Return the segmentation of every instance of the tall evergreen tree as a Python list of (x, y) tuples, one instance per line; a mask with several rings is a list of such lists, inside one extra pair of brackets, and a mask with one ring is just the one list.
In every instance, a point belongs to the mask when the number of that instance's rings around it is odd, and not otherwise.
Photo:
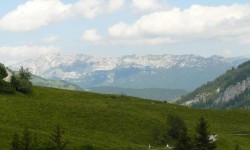
[(16, 133), (14, 133), (12, 139), (11, 146), (11, 150), (20, 150), (20, 142), (19, 135)]
[(160, 130), (158, 128), (154, 128), (152, 132), (152, 136), (154, 144), (154, 145), (158, 145), (161, 134)]
[(240, 147), (238, 143), (237, 143), (235, 147), (235, 150), (240, 150)]
[(170, 114), (167, 119), (168, 127), (169, 127), (167, 132), (169, 136), (175, 139), (178, 139), (181, 131), (184, 129), (185, 129), (185, 123), (179, 116)]
[(193, 148), (192, 144), (191, 139), (188, 134), (187, 131), (187, 129), (185, 128), (181, 130), (177, 143), (175, 145), (174, 150), (192, 150)]
[(22, 138), (21, 143), (21, 149), (24, 150), (31, 150), (32, 148), (32, 140), (30, 132), (28, 128), (29, 127), (25, 127), (25, 129), (24, 129)]
[(63, 138), (64, 131), (61, 125), (57, 124), (56, 128), (55, 129), (52, 134), (51, 138), (51, 142), (53, 143), (51, 143), (52, 147), (53, 150), (63, 150), (67, 149), (68, 141), (64, 141)]
[(209, 139), (209, 135), (208, 128), (209, 126), (206, 120), (202, 117), (199, 119), (199, 121), (196, 127), (196, 134), (197, 134), (195, 138), (195, 144), (194, 142), (196, 150), (214, 150), (216, 149), (216, 145), (213, 141)]
[(34, 134), (34, 136), (32, 144), (32, 150), (40, 150), (41, 148), (41, 141), (38, 139), (37, 134)]

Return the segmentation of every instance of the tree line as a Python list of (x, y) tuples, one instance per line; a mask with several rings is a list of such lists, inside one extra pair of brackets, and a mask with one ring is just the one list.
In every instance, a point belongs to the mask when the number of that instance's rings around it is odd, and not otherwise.
[[(167, 145), (171, 143), (174, 146), (170, 147), (169, 145), (169, 149), (178, 150), (216, 150), (217, 148), (216, 139), (217, 141), (217, 135), (209, 133), (209, 125), (207, 121), (202, 117), (200, 117), (195, 127), (195, 135), (191, 137), (188, 133), (188, 130), (186, 126), (184, 121), (180, 117), (176, 115), (171, 114), (167, 116), (167, 121), (168, 127), (167, 131), (162, 133), (158, 130), (154, 130), (153, 133), (153, 139), (155, 146), (160, 146)], [(234, 148), (231, 149), (239, 150), (241, 149), (239, 144), (237, 143), (236, 143)]]
[(21, 137), (18, 133), (14, 133), (10, 144), (11, 148), (11, 150), (94, 150), (94, 147), (91, 145), (84, 145), (78, 148), (76, 147), (73, 148), (69, 146), (69, 140), (65, 139), (64, 135), (65, 133), (65, 131), (63, 127), (59, 124), (57, 124), (54, 129), (50, 135), (47, 139), (43, 141), (41, 138), (39, 138), (37, 134), (32, 134), (32, 132), (27, 128), (29, 127), (25, 127), (21, 135)]
[(188, 130), (185, 124), (185, 123), (179, 116), (170, 114), (167, 118), (168, 128), (166, 132), (162, 134), (155, 134), (153, 137), (154, 142), (156, 146), (160, 146), (167, 145), (171, 143), (173, 146), (172, 148), (175, 150), (215, 150), (217, 146), (216, 145), (215, 141), (213, 141), (210, 137), (210, 133), (208, 130), (209, 126), (207, 121), (202, 117), (201, 117), (196, 125), (195, 130), (195, 135), (193, 138), (188, 134)]

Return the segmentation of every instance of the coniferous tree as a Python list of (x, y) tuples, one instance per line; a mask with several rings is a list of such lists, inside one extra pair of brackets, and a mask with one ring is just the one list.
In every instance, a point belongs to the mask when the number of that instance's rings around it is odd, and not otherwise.
[(56, 150), (63, 150), (67, 149), (68, 141), (64, 141), (63, 139), (64, 131), (61, 125), (57, 124), (56, 128), (55, 129), (52, 134), (51, 139), (51, 149)]
[(193, 146), (191, 140), (191, 139), (188, 134), (187, 131), (187, 129), (185, 128), (181, 130), (177, 143), (175, 145), (174, 150), (190, 150), (194, 149), (192, 148)]
[(235, 150), (240, 150), (240, 147), (238, 143), (237, 143), (235, 147)]
[(41, 142), (38, 138), (37, 135), (38, 134), (35, 134), (33, 139), (32, 148), (34, 150), (40, 150), (41, 148), (41, 144), (40, 146)]
[(159, 129), (158, 128), (154, 128), (152, 132), (152, 136), (154, 144), (154, 145), (158, 145), (158, 144), (160, 141), (159, 142), (161, 134), (161, 133)]
[(32, 138), (29, 130), (28, 127), (24, 127), (26, 128), (24, 129), (22, 138), (21, 143), (21, 149), (24, 150), (31, 150), (32, 148)]
[(16, 133), (14, 133), (12, 139), (11, 146), (11, 150), (20, 150), (20, 142), (19, 135)]
[(167, 119), (168, 125), (169, 127), (167, 132), (169, 136), (175, 139), (178, 139), (181, 131), (185, 128), (185, 124), (183, 120), (178, 116), (170, 114)]
[(195, 149), (198, 150), (214, 150), (216, 149), (216, 145), (213, 141), (209, 139), (209, 135), (208, 128), (209, 126), (207, 122), (202, 116), (199, 120), (199, 121), (196, 127), (196, 132), (197, 136), (196, 134), (194, 145), (195, 143)]

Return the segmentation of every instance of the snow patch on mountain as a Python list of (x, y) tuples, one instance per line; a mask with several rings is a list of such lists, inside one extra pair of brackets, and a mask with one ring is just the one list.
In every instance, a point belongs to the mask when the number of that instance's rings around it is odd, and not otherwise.
[[(212, 64), (219, 63), (231, 63), (228, 59), (218, 56), (214, 56), (209, 58), (204, 58), (200, 56), (192, 55), (131, 55), (112, 58), (108, 57), (89, 56), (81, 54), (73, 55), (65, 55), (58, 53), (54, 53), (52, 54), (44, 55), (35, 60), (31, 60), (12, 65), (9, 67), (16, 70), (22, 66), (30, 69), (31, 73), (45, 78), (50, 78), (57, 77), (63, 79), (75, 79), (83, 77), (97, 71), (104, 71), (113, 70), (117, 68), (128, 68), (132, 67), (137, 68), (143, 68), (147, 67), (152, 68), (162, 68), (167, 69), (173, 67), (187, 68), (194, 67), (206, 67)], [(109, 74), (109, 82), (113, 81), (113, 76)]]
[[(57, 53), (45, 55), (34, 60), (30, 60), (9, 66), (12, 70), (17, 70), (22, 66), (29, 69), (31, 73), (48, 79), (60, 79), (80, 85), (83, 87), (100, 86), (123, 86), (131, 85), (128, 87), (135, 88), (154, 87), (165, 88), (166, 86), (170, 87), (178, 76), (180, 82), (185, 80), (182, 78), (187, 78), (183, 83), (177, 83), (180, 84), (188, 84), (188, 83), (193, 81), (192, 74), (195, 73), (195, 74), (204, 72), (213, 71), (208, 77), (205, 72), (205, 77), (201, 77), (197, 83), (197, 85), (204, 81), (205, 82), (214, 78), (214, 76), (226, 69), (234, 66), (234, 60), (218, 56), (214, 56), (207, 58), (195, 55), (168, 55), (170, 54), (162, 55), (131, 55), (116, 57), (104, 57), (84, 55), (84, 54), (69, 55)], [(173, 73), (182, 73), (177, 75)], [(189, 74), (189, 78), (185, 75)], [(186, 80), (191, 80), (187, 83)], [(176, 84), (175, 88), (179, 87)], [(166, 82), (165, 84), (161, 82)]]

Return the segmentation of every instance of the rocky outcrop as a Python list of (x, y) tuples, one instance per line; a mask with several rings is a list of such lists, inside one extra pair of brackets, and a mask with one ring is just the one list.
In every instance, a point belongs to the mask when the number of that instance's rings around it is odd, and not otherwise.
[(237, 83), (236, 85), (233, 85), (229, 87), (222, 93), (218, 99), (216, 99), (215, 103), (226, 103), (232, 100), (237, 96), (244, 92), (246, 89), (250, 88), (250, 77), (247, 78), (247, 79)]
[(194, 104), (202, 102), (206, 102), (208, 96), (209, 96), (213, 93), (202, 93), (197, 95), (195, 95), (197, 96), (193, 99), (182, 104), (183, 105), (188, 106), (192, 106)]
[(247, 79), (237, 83), (237, 84), (229, 86), (225, 91), (220, 93), (220, 92), (220, 88), (219, 88), (213, 93), (201, 93), (195, 96), (195, 98), (191, 100), (187, 101), (181, 105), (190, 106), (191, 106), (198, 103), (203, 103), (207, 101), (207, 98), (213, 94), (216, 94), (221, 93), (219, 94), (218, 98), (212, 103), (216, 104), (221, 103), (226, 103), (230, 102), (230, 101), (235, 99), (235, 97), (243, 93), (246, 89), (250, 89), (250, 77), (247, 78)]
[(2, 80), (5, 80), (3, 81), (10, 82), (11, 81), (12, 73), (7, 69), (6, 69), (8, 76)]

